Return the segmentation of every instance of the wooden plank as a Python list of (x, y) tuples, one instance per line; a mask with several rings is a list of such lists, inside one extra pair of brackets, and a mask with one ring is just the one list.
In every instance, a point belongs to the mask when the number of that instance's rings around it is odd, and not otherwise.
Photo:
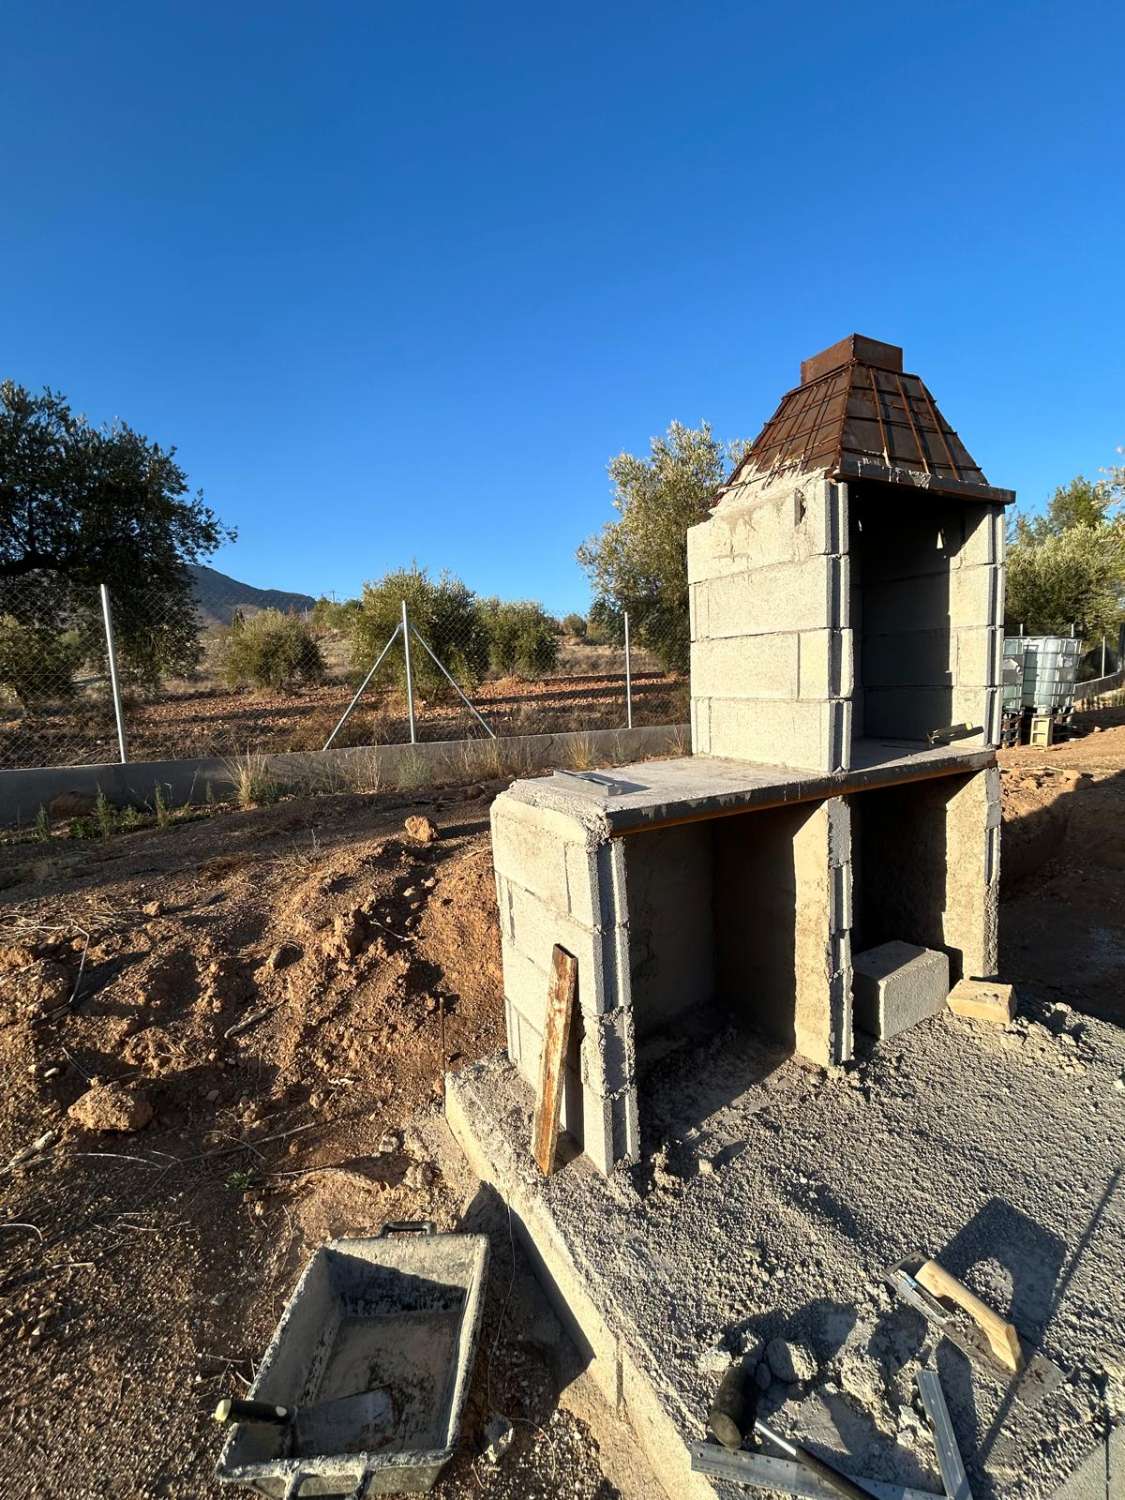
[(554, 1169), (563, 1089), (565, 1081), (565, 1062), (577, 989), (577, 960), (559, 945), (553, 947), (551, 975), (547, 1003), (537, 1096), (532, 1135), (532, 1153), (543, 1174), (550, 1175)]
[(959, 981), (950, 991), (947, 1002), (949, 1009), (958, 1016), (985, 1021), (1000, 1025), (1010, 1024), (1015, 1012), (1013, 986), (997, 981), (966, 978)]

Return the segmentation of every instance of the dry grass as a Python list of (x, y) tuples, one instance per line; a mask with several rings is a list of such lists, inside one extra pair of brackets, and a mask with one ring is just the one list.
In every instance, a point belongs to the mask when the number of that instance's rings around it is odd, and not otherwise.
[(268, 758), (260, 752), (249, 751), (227, 760), (225, 764), (234, 787), (234, 798), (239, 807), (245, 809), (272, 804), (280, 799), (285, 789), (282, 783), (270, 770)]

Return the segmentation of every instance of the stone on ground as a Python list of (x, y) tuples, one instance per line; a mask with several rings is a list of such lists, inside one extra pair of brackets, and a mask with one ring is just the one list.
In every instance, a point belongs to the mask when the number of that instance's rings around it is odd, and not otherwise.
[(407, 818), (404, 825), (406, 834), (412, 839), (421, 844), (432, 844), (438, 837), (438, 829), (431, 819), (423, 815), (415, 815)]
[(145, 1095), (107, 1085), (95, 1085), (78, 1099), (68, 1110), (69, 1117), (84, 1128), (91, 1131), (129, 1133), (142, 1129), (153, 1119), (153, 1106)]

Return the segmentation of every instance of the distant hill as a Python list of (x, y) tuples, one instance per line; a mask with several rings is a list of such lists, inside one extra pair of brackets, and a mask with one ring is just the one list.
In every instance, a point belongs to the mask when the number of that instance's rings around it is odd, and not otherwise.
[(286, 612), (304, 611), (313, 607), (315, 599), (307, 595), (275, 589), (261, 589), (245, 584), (205, 565), (189, 565), (189, 571), (192, 577), (199, 613), (205, 625), (228, 624), (237, 608), (248, 614), (267, 608), (274, 608)]

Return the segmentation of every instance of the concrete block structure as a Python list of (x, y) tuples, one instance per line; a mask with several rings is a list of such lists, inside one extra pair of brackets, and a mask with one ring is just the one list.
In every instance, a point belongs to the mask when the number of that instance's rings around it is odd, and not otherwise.
[[(645, 1076), (684, 1039), (746, 1027), (824, 1067), (845, 1063), (853, 1053), (853, 1000), (884, 1037), (943, 1006), (951, 982), (996, 972), (1000, 788), (994, 753), (999, 727), (1003, 592), (1003, 508), (1013, 494), (990, 486), (918, 377), (903, 372), (901, 349), (854, 335), (811, 359), (719, 496), (709, 519), (688, 532), (693, 756), (593, 774), (567, 773), (515, 784), (492, 805), (493, 842), (501, 925), (509, 1057), (529, 1088), (536, 1087), (552, 947), (558, 943), (577, 957), (579, 1009), (566, 1068), (562, 1124), (601, 1173), (645, 1154)], [(852, 955), (908, 944), (914, 958), (897, 972), (856, 976)]]

